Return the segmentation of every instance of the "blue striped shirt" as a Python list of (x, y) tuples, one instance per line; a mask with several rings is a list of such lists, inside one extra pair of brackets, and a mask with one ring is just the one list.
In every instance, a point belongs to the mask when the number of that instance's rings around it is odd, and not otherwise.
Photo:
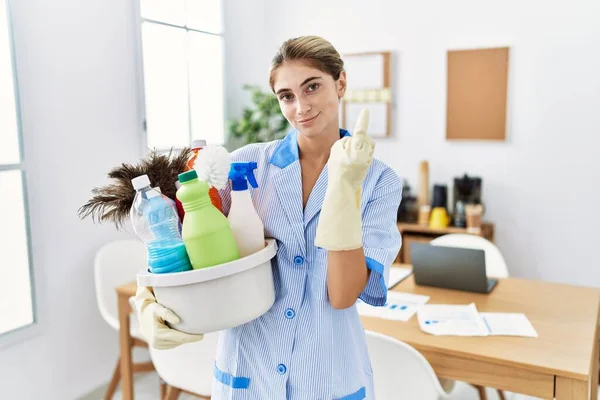
[[(301, 170), (298, 154), (297, 131), (292, 131), (283, 140), (246, 146), (232, 153), (232, 161), (256, 161), (258, 165), (255, 175), (259, 185), (257, 189), (250, 188), (254, 205), (264, 224), (265, 236), (277, 239), (278, 252), (272, 263), (276, 298), (274, 305), (266, 314), (244, 325), (221, 332), (214, 371), (212, 399), (304, 400), (331, 399), (357, 400), (374, 398), (372, 370), (367, 350), (365, 335), (355, 306), (343, 310), (333, 309), (327, 297), (327, 250), (315, 247), (314, 240), (321, 207), (327, 187), (327, 166), (323, 169), (303, 209)], [(372, 305), (378, 306), (386, 303), (388, 271), (399, 250), (401, 241), (396, 222), (397, 211), (401, 198), (401, 183), (393, 170), (380, 161), (375, 159), (369, 169), (363, 186), (362, 199), (363, 245), (368, 267), (371, 271), (370, 278), (359, 298)], [(221, 191), (225, 214), (229, 209), (231, 201), (229, 187)], [(341, 129), (341, 136), (350, 134)]]

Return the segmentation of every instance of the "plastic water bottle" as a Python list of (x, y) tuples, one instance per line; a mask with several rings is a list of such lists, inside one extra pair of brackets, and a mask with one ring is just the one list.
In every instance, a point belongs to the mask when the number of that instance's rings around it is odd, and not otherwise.
[(135, 233), (145, 242), (148, 253), (148, 261), (150, 272), (155, 273), (170, 273), (191, 270), (191, 265), (180, 232), (180, 222), (174, 202), (155, 188), (150, 187), (150, 181), (147, 175), (142, 175), (132, 180), (132, 184), (136, 192), (130, 214), (131, 219)]
[(259, 251), (265, 247), (264, 226), (253, 204), (249, 190), (248, 184), (255, 188), (259, 187), (252, 171), (258, 167), (256, 162), (235, 162), (231, 164), (229, 178), (232, 182), (231, 199), (231, 207), (228, 215), (228, 219), (238, 246), (240, 252), (240, 256), (244, 257)]
[(185, 218), (183, 222), (182, 235), (193, 269), (205, 268), (235, 260), (239, 258), (239, 251), (227, 219), (212, 203), (209, 194), (209, 187), (206, 182), (198, 180), (196, 170), (191, 170), (178, 175), (181, 186), (177, 191), (177, 197), (183, 205), (185, 212)]

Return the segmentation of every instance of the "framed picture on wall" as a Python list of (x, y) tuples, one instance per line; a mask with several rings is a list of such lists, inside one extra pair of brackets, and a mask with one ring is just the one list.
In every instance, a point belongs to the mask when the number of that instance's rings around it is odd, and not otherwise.
[(353, 129), (360, 111), (364, 108), (368, 109), (370, 114), (369, 133), (374, 138), (390, 137), (392, 130), (392, 104), (391, 73), (391, 52), (367, 52), (363, 53), (343, 54), (344, 63), (348, 78), (348, 84), (346, 92), (341, 104), (341, 126), (349, 129)]

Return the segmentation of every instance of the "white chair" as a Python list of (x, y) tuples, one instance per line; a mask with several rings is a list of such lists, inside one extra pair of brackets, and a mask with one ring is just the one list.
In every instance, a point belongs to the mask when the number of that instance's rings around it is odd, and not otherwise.
[(507, 265), (500, 251), (493, 243), (482, 237), (469, 234), (447, 234), (434, 239), (429, 243), (432, 245), (441, 246), (483, 250), (485, 254), (486, 272), (488, 276), (492, 277), (505, 278), (509, 276)]
[[(447, 234), (433, 239), (430, 244), (438, 246), (483, 250), (485, 259), (486, 274), (491, 277), (501, 278), (505, 278), (509, 277), (508, 267), (499, 249), (493, 243), (482, 237), (469, 234)], [(487, 399), (484, 387), (477, 385), (473, 385), (478, 391), (481, 400)], [(505, 395), (502, 390), (496, 389), (500, 399), (505, 399)]]
[(375, 398), (388, 400), (401, 399), (414, 399), (425, 400), (448, 399), (450, 390), (443, 388), (432, 367), (422, 354), (408, 344), (393, 338), (371, 331), (366, 331), (367, 346), (373, 370)]
[(210, 399), (212, 388), (212, 383), (219, 333), (204, 334), (204, 339), (198, 342), (190, 343), (167, 350), (157, 350), (150, 347), (150, 355), (160, 379), (166, 383), (168, 388), (164, 400), (176, 400), (181, 392)]
[[(146, 268), (147, 262), (145, 245), (140, 240), (117, 240), (105, 245), (97, 252), (94, 262), (94, 273), (97, 303), (102, 316), (109, 325), (118, 331), (119, 327), (116, 287), (136, 280), (138, 270)], [(130, 334), (133, 339), (132, 345), (142, 347), (148, 347), (141, 335), (137, 319), (133, 314), (130, 318)], [(110, 384), (105, 395), (105, 399), (111, 399), (115, 392), (120, 379), (120, 359), (118, 359)], [(133, 372), (145, 372), (153, 370), (152, 363), (133, 363)]]

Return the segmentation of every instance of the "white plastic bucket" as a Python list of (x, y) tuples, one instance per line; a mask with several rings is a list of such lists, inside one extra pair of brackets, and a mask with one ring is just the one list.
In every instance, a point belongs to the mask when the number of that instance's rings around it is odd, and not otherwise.
[(194, 334), (214, 332), (238, 326), (258, 318), (271, 308), (275, 299), (275, 293), (271, 262), (277, 251), (277, 245), (275, 239), (267, 239), (265, 249), (240, 259), (211, 267), (182, 272), (163, 274), (153, 274), (146, 271), (140, 271), (137, 276), (137, 286), (152, 287), (158, 303), (172, 310), (182, 321), (172, 328)]

